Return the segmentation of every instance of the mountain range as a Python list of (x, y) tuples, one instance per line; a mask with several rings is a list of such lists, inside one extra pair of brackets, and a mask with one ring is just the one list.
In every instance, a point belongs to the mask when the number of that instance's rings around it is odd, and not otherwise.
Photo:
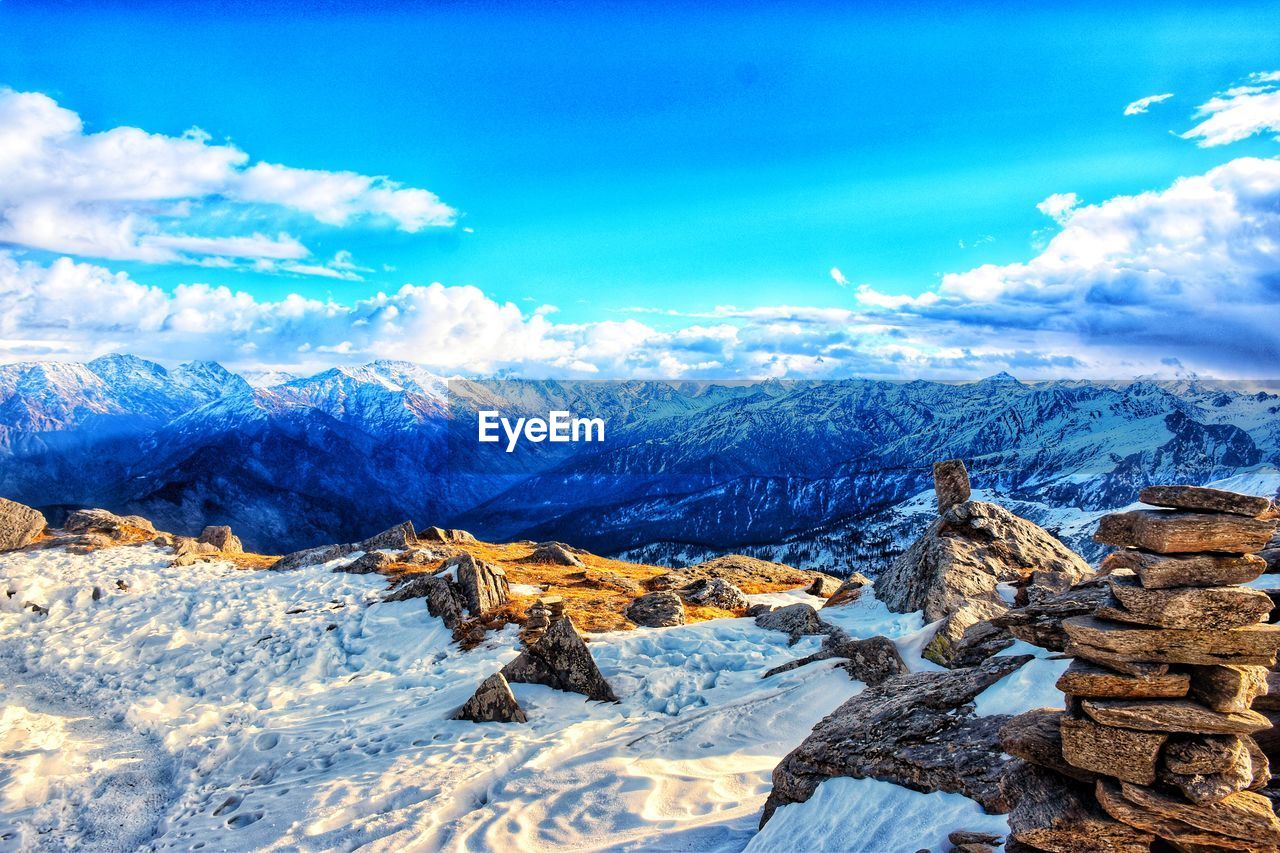
[[(295, 378), (282, 374), (237, 375), (210, 361), (169, 368), (133, 356), (112, 354), (86, 363), (30, 362), (0, 365), (0, 494), (45, 510), (54, 521), (67, 509), (90, 505), (147, 516), (164, 528), (195, 533), (206, 523), (231, 524), (252, 550), (277, 553), (325, 542), (356, 540), (403, 520), (469, 529), (486, 539), (564, 539), (600, 552), (666, 564), (737, 550), (837, 572), (875, 570), (899, 551), (931, 508), (931, 463), (949, 457), (967, 461), (975, 487), (1057, 532), (1073, 547), (1092, 555), (1086, 522), (1127, 502), (1148, 481), (1200, 484), (1235, 478), (1272, 493), (1280, 486), (1280, 397), (1269, 387), (1199, 380), (1067, 381), (1025, 383), (1005, 374), (974, 382), (809, 381), (711, 382), (446, 379), (411, 363), (382, 361)], [(560, 411), (606, 420), (606, 442), (594, 444), (524, 442), (516, 452), (476, 441), (476, 417), (482, 409), (513, 417)]]

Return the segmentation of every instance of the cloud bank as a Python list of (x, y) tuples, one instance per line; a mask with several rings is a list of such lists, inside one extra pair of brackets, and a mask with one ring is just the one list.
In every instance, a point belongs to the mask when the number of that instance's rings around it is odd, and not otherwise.
[(1226, 90), (1199, 107), (1196, 114), (1202, 121), (1181, 136), (1185, 139), (1195, 140), (1200, 147), (1213, 147), (1239, 141), (1259, 133), (1269, 132), (1280, 134), (1280, 71), (1252, 73), (1244, 85)]
[[(42, 94), (0, 89), (0, 243), (57, 253), (105, 259), (224, 266), (249, 262), (262, 269), (352, 278), (352, 272), (316, 261), (301, 240), (269, 224), (303, 219), (337, 227), (361, 221), (411, 232), (453, 224), (457, 213), (428, 190), (405, 187), (385, 177), (298, 168), (250, 160), (247, 153), (230, 144), (212, 144), (209, 136), (196, 128), (176, 138), (123, 126), (95, 133), (87, 132), (79, 116)], [(242, 222), (259, 223), (247, 233), (235, 229)]]

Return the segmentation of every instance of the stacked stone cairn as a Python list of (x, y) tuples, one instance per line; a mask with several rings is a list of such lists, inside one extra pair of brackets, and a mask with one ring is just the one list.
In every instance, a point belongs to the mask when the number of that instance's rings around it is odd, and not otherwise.
[(1010, 821), (1016, 849), (1088, 849), (1111, 850), (1280, 851), (1280, 824), (1269, 798), (1257, 792), (1270, 782), (1269, 761), (1253, 736), (1271, 727), (1271, 721), (1250, 706), (1267, 691), (1268, 668), (1275, 665), (1280, 626), (1265, 622), (1273, 604), (1267, 593), (1240, 585), (1258, 578), (1267, 566), (1258, 555), (1276, 531), (1275, 510), (1270, 500), (1200, 487), (1160, 486), (1142, 490), (1140, 501), (1159, 508), (1118, 513), (1102, 517), (1094, 540), (1118, 548), (1101, 565), (1112, 596), (1092, 614), (1064, 619), (1067, 654), (1075, 658), (1056, 684), (1066, 695), (1066, 712), (1033, 711), (1018, 720), (1040, 715), (1041, 730), (1057, 722), (1053, 748), (1035, 755), (1006, 742), (1006, 750), (1093, 788), (1068, 787), (1080, 796), (1069, 817), (1052, 797), (1017, 807)]
[(548, 595), (539, 598), (527, 611), (521, 634), (521, 639), (525, 646), (532, 646), (540, 640), (553, 621), (557, 620), (564, 616), (564, 602), (562, 597), (558, 595)]

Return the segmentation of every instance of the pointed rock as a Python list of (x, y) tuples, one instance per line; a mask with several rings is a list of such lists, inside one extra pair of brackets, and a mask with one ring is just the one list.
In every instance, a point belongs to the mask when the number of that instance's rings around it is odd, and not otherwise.
[(463, 604), (472, 616), (478, 616), (498, 608), (508, 600), (509, 586), (504, 570), (498, 566), (479, 560), (469, 553), (463, 553), (446, 561), (441, 567), (440, 573), (453, 576), (458, 586)]
[(469, 720), (473, 722), (489, 722), (524, 723), (528, 721), (525, 713), (518, 703), (505, 677), (499, 672), (486, 679), (455, 715), (454, 719)]
[(839, 606), (853, 602), (860, 598), (863, 588), (871, 584), (871, 580), (861, 573), (854, 572), (840, 584), (838, 588), (832, 593), (823, 607), (832, 607)]
[(524, 649), (518, 657), (503, 668), (502, 673), (508, 681), (542, 684), (558, 690), (579, 693), (597, 701), (619, 701), (598, 668), (588, 649), (567, 616), (554, 621), (536, 643)]

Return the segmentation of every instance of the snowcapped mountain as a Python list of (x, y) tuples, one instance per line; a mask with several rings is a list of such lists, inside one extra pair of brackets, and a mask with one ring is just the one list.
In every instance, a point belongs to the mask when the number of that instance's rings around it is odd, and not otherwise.
[[(1058, 528), (1075, 547), (1090, 549), (1078, 520), (1126, 503), (1146, 481), (1201, 483), (1270, 471), (1280, 463), (1280, 396), (1267, 390), (1201, 380), (1023, 383), (1005, 373), (976, 383), (770, 380), (762, 383), (485, 381), (441, 377), (407, 362), (380, 361), (256, 387), (213, 363), (193, 363), (170, 370), (132, 356), (109, 356), (86, 364), (34, 363), (0, 366), (0, 494), (35, 505), (92, 504), (143, 514), (174, 530), (196, 531), (205, 523), (230, 523), (256, 550), (281, 551), (323, 542), (355, 540), (401, 520), (466, 527), (490, 539), (561, 538), (604, 553), (623, 552), (664, 563), (711, 552), (750, 550), (817, 567), (872, 569), (901, 547), (901, 535), (928, 506), (932, 461), (959, 456), (968, 462), (975, 487), (1042, 523)], [(484, 408), (517, 418), (561, 410), (606, 420), (609, 438), (602, 444), (529, 444), (510, 454), (475, 441), (477, 412)]]

